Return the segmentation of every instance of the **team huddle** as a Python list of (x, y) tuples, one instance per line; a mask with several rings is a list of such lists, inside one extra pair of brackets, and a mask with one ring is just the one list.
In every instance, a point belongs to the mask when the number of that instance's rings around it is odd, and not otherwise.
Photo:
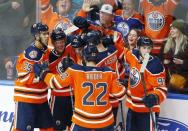
[[(114, 26), (110, 27), (104, 27), (101, 19), (101, 25), (87, 19), (83, 17), (83, 10), (78, 13), (73, 20), (73, 24), (68, 21), (61, 22), (65, 24), (63, 27), (59, 25), (55, 28), (51, 25), (45, 24), (47, 20), (45, 16), (42, 16), (42, 22), (33, 24), (31, 28), (31, 33), (34, 38), (34, 42), (30, 45), (19, 55), (16, 66), (18, 76), (15, 82), (14, 96), (14, 100), (16, 104), (13, 128), (13, 131), (33, 131), (35, 127), (43, 131), (61, 131), (65, 130), (78, 131), (111, 131), (116, 130), (116, 120), (118, 109), (124, 98), (127, 101), (121, 105), (128, 107), (127, 118), (120, 130), (133, 131), (151, 131), (157, 129), (157, 120), (160, 110), (160, 104), (166, 99), (167, 89), (165, 82), (166, 77), (165, 70), (159, 58), (150, 54), (153, 48), (153, 42), (149, 37), (141, 36), (137, 39), (137, 44), (132, 49), (131, 45), (127, 45), (124, 38), (131, 36), (130, 41), (133, 41), (134, 34), (130, 34), (137, 31), (137, 29), (132, 29), (123, 36), (122, 32), (115, 30)], [(111, 15), (113, 8), (110, 4), (104, 4), (100, 11), (101, 15)], [(49, 7), (48, 0), (41, 0), (42, 3)], [(137, 25), (142, 29), (142, 23), (137, 20)], [(43, 11), (50, 8), (44, 6)], [(48, 94), (50, 90), (50, 98), (48, 101)], [(116, 18), (120, 21), (120, 16)], [(137, 14), (135, 17), (139, 17)], [(126, 122), (126, 128), (124, 126)]]

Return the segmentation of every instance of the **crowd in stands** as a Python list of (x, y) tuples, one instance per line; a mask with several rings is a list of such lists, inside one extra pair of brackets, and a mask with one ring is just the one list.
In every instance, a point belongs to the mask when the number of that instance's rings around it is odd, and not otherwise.
[(14, 70), (15, 65), (15, 61), (18, 54), (26, 47), (27, 47), (27, 43), (31, 42), (32, 41), (32, 37), (30, 35), (30, 30), (29, 32), (30, 27), (35, 21), (35, 9), (36, 11), (35, 5), (36, 5), (35, 1), (15, 0), (1, 0), (0, 3), (0, 68), (1, 72), (0, 75), (0, 79), (7, 79), (11, 80), (15, 78), (16, 77), (15, 68)]
[[(169, 77), (169, 82), (171, 82), (170, 78), (174, 77), (174, 68), (176, 73), (183, 72), (183, 76), (187, 79), (187, 58), (186, 54), (187, 44), (187, 27), (183, 24), (187, 22), (188, 16), (187, 10), (188, 4), (187, 0), (150, 0), (150, 3), (145, 0), (136, 1), (122, 0), (75, 0), (71, 1), (67, 0), (51, 0), (51, 11), (57, 15), (56, 18), (55, 28), (60, 27), (65, 29), (74, 23), (73, 19), (76, 15), (87, 19), (88, 23), (93, 26), (89, 27), (90, 31), (97, 25), (102, 25), (99, 30), (103, 30), (103, 24), (105, 29), (109, 29), (120, 32), (123, 37), (124, 44), (129, 45), (131, 50), (134, 46), (134, 37), (145, 35), (151, 38), (154, 43), (154, 48), (152, 51), (153, 54), (158, 56), (164, 63), (166, 68), (169, 69), (167, 73)], [(31, 25), (36, 21), (36, 13), (40, 14), (39, 16), (43, 22), (47, 24), (51, 30), (55, 27), (48, 21), (54, 22), (52, 16), (50, 14), (46, 5), (50, 0), (41, 0), (40, 2), (41, 8), (38, 7), (36, 1), (14, 0), (0, 0), (0, 49), (0, 67), (1, 71), (0, 78), (12, 80), (16, 77), (16, 73), (14, 67), (18, 55), (32, 40), (29, 30)], [(103, 16), (101, 6), (104, 4), (108, 4), (112, 5), (113, 9), (107, 9), (109, 15)], [(106, 30), (105, 35), (110, 33)], [(188, 87), (186, 83), (183, 87)], [(103, 22), (103, 19), (109, 23)], [(177, 69), (171, 66), (177, 66)], [(173, 21), (180, 18), (181, 20)], [(116, 48), (119, 48), (117, 43)], [(14, 70), (12, 72), (9, 68)], [(110, 6), (105, 8), (111, 8)], [(68, 22), (67, 22), (62, 22), (63, 20)], [(177, 29), (179, 31), (173, 31)]]

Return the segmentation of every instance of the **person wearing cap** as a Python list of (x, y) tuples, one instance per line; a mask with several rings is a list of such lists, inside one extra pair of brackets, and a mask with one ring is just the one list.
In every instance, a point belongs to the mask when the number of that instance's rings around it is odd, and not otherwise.
[(185, 21), (184, 21), (180, 19), (176, 19), (178, 20), (173, 21), (171, 25), (170, 26), (170, 33), (163, 51), (164, 55), (164, 64), (167, 65), (168, 72), (170, 79), (169, 88), (176, 92), (184, 93), (188, 93), (188, 88), (187, 90), (188, 84), (188, 39), (186, 29), (187, 25), (186, 25)]
[(48, 104), (48, 88), (46, 84), (42, 81), (41, 80), (36, 78), (34, 73), (33, 72), (33, 65), (36, 63), (44, 63), (48, 58), (48, 48), (47, 50), (49, 35), (48, 26), (42, 23), (36, 23), (32, 25), (31, 30), (31, 34), (32, 34), (34, 38), (34, 42), (25, 49), (18, 57), (17, 63), (16, 64), (17, 78), (15, 81), (14, 91), (15, 111), (13, 127), (13, 131), (33, 131), (35, 127), (36, 128), (40, 128), (40, 131), (54, 131), (53, 128), (53, 124), (52, 117), (49, 105)]
[[(99, 21), (95, 22), (89, 21), (87, 22), (91, 25), (88, 28), (91, 30), (97, 30), (101, 31), (103, 36), (108, 36), (113, 38), (113, 41), (115, 46), (118, 51), (118, 55), (121, 56), (117, 59), (121, 59), (123, 55), (124, 41), (122, 36), (120, 32), (117, 31), (113, 21), (114, 19), (113, 7), (109, 4), (103, 4), (101, 8), (100, 7), (99, 16)], [(87, 18), (87, 15), (84, 15), (83, 11), (84, 12), (87, 14), (87, 10), (82, 8), (77, 14), (77, 16), (79, 16), (83, 18)], [(86, 2), (82, 4), (92, 5), (89, 3), (89, 1), (84, 1)]]

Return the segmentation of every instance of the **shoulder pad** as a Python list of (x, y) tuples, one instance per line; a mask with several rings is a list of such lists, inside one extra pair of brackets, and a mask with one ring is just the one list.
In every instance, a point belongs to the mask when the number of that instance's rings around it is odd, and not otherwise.
[(115, 73), (115, 71), (110, 68), (106, 66), (102, 67), (103, 69), (103, 71), (110, 71)]
[(82, 66), (77, 64), (74, 64), (70, 67), (69, 68), (76, 70), (82, 70)]
[(55, 50), (54, 49), (50, 52), (49, 57), (49, 63), (52, 63), (57, 60), (60, 56), (56, 54)]
[(43, 55), (43, 52), (39, 49), (32, 45), (28, 47), (24, 52), (26, 58), (30, 60), (37, 61), (39, 61)]
[(147, 67), (147, 70), (153, 74), (158, 74), (162, 72), (163, 72), (164, 68), (159, 58), (157, 57), (152, 56), (151, 58), (150, 56), (150, 59), (148, 63), (146, 69)]
[(137, 59), (139, 59), (140, 53), (139, 55), (139, 50), (136, 48), (135, 47), (132, 51), (132, 53), (135, 57), (136, 56)]
[(111, 52), (115, 52), (117, 50), (115, 46), (113, 45), (109, 45), (108, 47), (108, 51)]

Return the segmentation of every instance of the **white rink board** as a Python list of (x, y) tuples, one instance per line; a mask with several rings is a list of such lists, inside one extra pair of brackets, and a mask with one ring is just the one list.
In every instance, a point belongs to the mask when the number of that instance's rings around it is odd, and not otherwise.
[[(162, 104), (160, 116), (161, 117), (158, 123), (159, 127), (159, 130), (157, 131), (188, 131), (188, 115), (187, 111), (188, 107), (188, 95), (170, 94), (169, 93), (168, 99)], [(14, 93), (13, 82), (1, 81), (0, 82), (0, 131), (9, 131), (10, 129), (13, 118), (14, 109), (13, 94)], [(118, 112), (117, 124), (121, 121), (121, 117), (122, 113), (121, 114), (120, 108)], [(124, 111), (123, 116), (124, 114), (124, 118), (127, 118), (126, 117), (127, 108), (125, 106), (123, 109)], [(35, 129), (35, 131), (40, 131), (37, 129)], [(125, 120), (126, 123), (126, 119), (123, 120)]]

